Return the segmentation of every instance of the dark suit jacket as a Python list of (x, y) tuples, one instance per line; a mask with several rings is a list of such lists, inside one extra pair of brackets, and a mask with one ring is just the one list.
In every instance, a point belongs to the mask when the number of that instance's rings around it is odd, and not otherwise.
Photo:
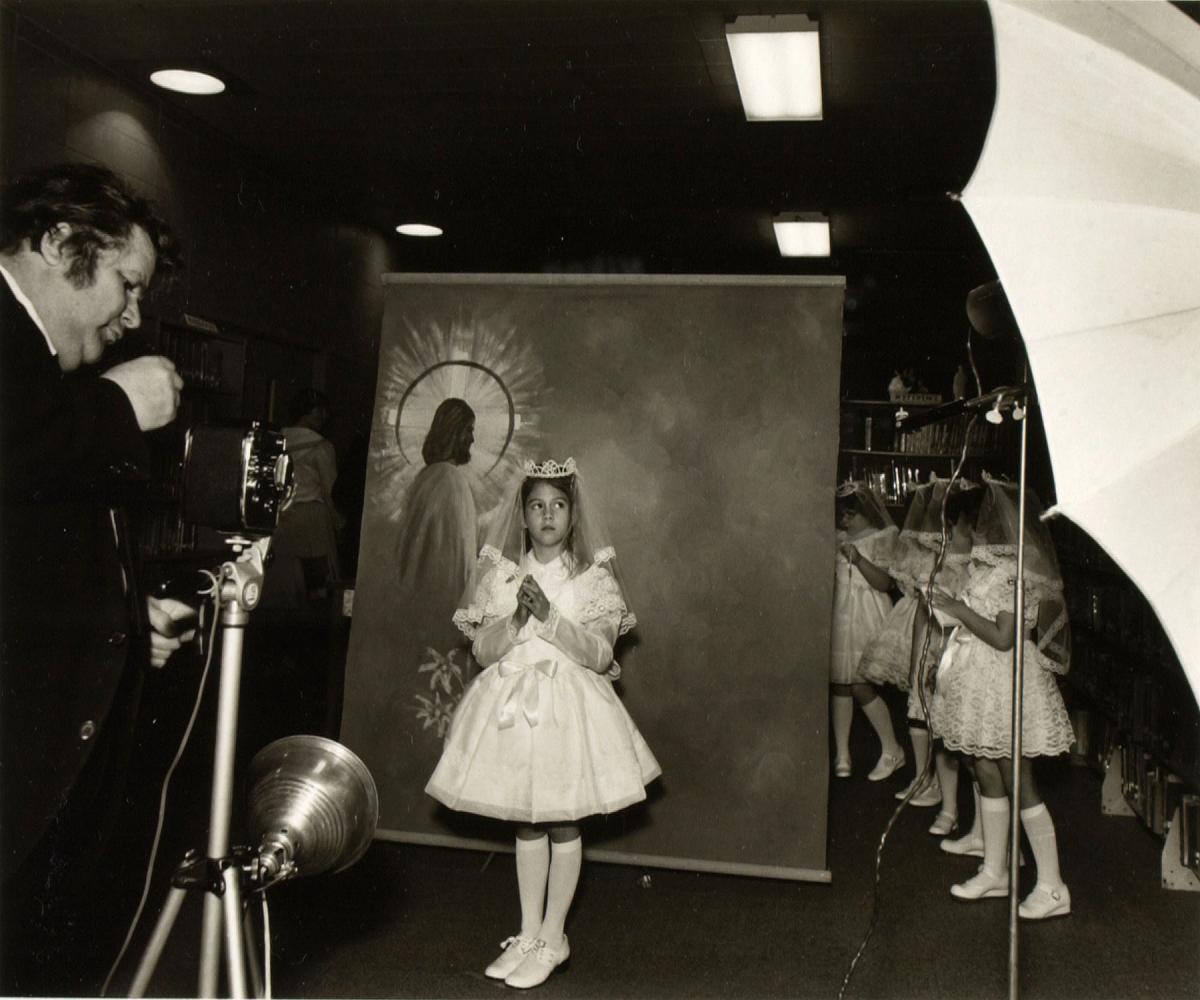
[(120, 503), (122, 489), (147, 477), (147, 450), (128, 399), (118, 386), (89, 370), (64, 375), (35, 324), (0, 275), (0, 869), (7, 877), (26, 858), (64, 802), (110, 717), (116, 691), (126, 669), (141, 669), (141, 659), (131, 657), (139, 599), (127, 542), (118, 546), (113, 508)]

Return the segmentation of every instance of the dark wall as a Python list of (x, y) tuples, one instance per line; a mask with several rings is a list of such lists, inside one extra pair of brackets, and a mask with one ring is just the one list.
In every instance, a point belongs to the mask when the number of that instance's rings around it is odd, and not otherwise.
[(254, 161), (245, 151), (193, 120), (179, 104), (150, 86), (117, 79), (7, 9), (0, 9), (0, 35), (3, 39), (0, 159), (7, 177), (32, 167), (70, 159), (100, 162), (124, 176), (138, 191), (156, 200), (182, 239), (187, 267), (175, 289), (147, 304), (146, 315), (176, 322), (187, 312), (264, 342), (249, 352), (247, 407), (259, 417), (267, 380), (279, 377), (285, 399), (289, 385), (314, 380), (331, 394), (338, 417), (331, 431), (337, 441), (369, 426), (382, 302), (379, 275), (393, 269), (390, 244), (378, 234), (328, 219), (322, 211), (323, 191), (304, 185), (292, 170)]

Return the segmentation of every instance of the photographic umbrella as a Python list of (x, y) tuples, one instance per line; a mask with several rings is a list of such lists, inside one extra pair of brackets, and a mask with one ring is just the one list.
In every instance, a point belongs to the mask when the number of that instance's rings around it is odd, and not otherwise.
[(1054, 509), (1082, 527), (1137, 584), (1156, 612), (1181, 662), (1194, 694), (1200, 700), (1200, 548), (1194, 524), (1200, 497), (1200, 26), (1164, 0), (1128, 3), (988, 1), (995, 33), (997, 88), (995, 108), (978, 164), (961, 196), (1001, 279), (1025, 343), (1044, 423), (1058, 500)]

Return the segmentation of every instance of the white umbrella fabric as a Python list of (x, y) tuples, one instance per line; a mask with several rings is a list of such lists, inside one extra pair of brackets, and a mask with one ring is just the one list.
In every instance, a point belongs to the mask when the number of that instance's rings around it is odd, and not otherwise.
[(961, 197), (991, 256), (1021, 330), (1041, 406), (1057, 494), (1055, 509), (1081, 526), (1135, 582), (1154, 608), (1200, 702), (1200, 539), (1194, 531), (1200, 499), (1200, 27), (1164, 0), (1133, 2), (988, 0), (996, 38), (997, 101), (980, 160)]

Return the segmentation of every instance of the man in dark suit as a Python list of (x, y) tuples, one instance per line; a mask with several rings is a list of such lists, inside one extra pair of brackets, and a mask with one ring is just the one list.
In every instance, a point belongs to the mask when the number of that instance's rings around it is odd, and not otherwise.
[(81, 972), (79, 936), (104, 909), (105, 900), (92, 898), (104, 860), (105, 838), (119, 804), (142, 668), (162, 665), (186, 636), (174, 635), (191, 609), (178, 602), (145, 598), (137, 589), (131, 541), (126, 537), (122, 501), (149, 474), (143, 433), (173, 421), (183, 383), (170, 360), (143, 356), (100, 372), (94, 367), (107, 347), (140, 323), (140, 301), (155, 279), (178, 265), (176, 240), (152, 207), (103, 167), (69, 164), (28, 175), (5, 188), (0, 206), (0, 728), (0, 931), (0, 993), (94, 993), (101, 983)]

